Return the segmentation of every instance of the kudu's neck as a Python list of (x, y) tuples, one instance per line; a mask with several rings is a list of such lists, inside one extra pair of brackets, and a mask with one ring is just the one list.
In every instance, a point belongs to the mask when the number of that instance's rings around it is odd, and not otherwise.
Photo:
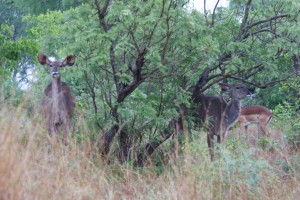
[(227, 107), (229, 107), (238, 111), (240, 111), (241, 107), (241, 101), (237, 99), (232, 99), (229, 103), (228, 101)]
[(56, 77), (58, 78), (52, 78), (52, 84), (51, 82), (52, 86), (52, 93), (54, 96), (58, 95), (59, 91), (60, 93), (61, 87), (61, 82), (60, 77)]
[(241, 101), (237, 99), (232, 99), (227, 105), (225, 109), (223, 114), (224, 118), (223, 124), (224, 122), (224, 127), (229, 127), (233, 124), (235, 123), (239, 116), (241, 108)]
[(59, 95), (61, 88), (61, 84), (60, 77), (54, 78), (53, 76), (52, 79), (52, 96), (53, 108), (52, 113), (53, 111), (54, 120), (54, 124), (58, 124), (60, 123), (60, 119), (59, 112), (60, 111), (59, 104)]

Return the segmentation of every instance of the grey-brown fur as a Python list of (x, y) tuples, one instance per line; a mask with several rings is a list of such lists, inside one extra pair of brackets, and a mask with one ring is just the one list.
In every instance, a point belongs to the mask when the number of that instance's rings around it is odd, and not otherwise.
[(223, 91), (228, 90), (231, 98), (231, 101), (227, 103), (224, 100), (221, 96), (210, 96), (202, 94), (193, 94), (193, 101), (197, 104), (196, 111), (196, 117), (199, 118), (200, 122), (205, 124), (208, 132), (207, 137), (207, 141), (209, 149), (211, 161), (213, 161), (214, 157), (214, 137), (216, 134), (218, 144), (223, 143), (225, 134), (229, 128), (237, 122), (240, 113), (241, 107), (241, 100), (245, 98), (247, 95), (251, 95), (251, 93), (245, 85), (241, 84), (228, 84), (220, 83), (220, 86)]
[(49, 135), (51, 136), (53, 131), (56, 133), (56, 137), (60, 135), (63, 130), (64, 134), (64, 143), (68, 145), (68, 138), (70, 123), (75, 106), (76, 103), (75, 98), (71, 91), (69, 87), (66, 83), (61, 81), (60, 77), (60, 73), (58, 71), (58, 67), (72, 66), (75, 61), (75, 56), (69, 56), (63, 61), (50, 61), (47, 56), (43, 54), (39, 54), (38, 57), (39, 62), (43, 65), (48, 65), (50, 69), (52, 79), (44, 91), (45, 96), (43, 100), (42, 105), (46, 120), (46, 124)]

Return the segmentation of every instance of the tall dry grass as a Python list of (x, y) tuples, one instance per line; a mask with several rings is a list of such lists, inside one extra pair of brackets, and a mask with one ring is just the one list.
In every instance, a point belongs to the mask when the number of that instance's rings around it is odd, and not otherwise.
[[(241, 137), (238, 141), (236, 136), (232, 135), (227, 138), (226, 148), (222, 149), (221, 158), (213, 163), (210, 162), (206, 145), (205, 135), (200, 136), (184, 148), (175, 160), (174, 155), (170, 153), (166, 155), (167, 147), (163, 146), (152, 157), (156, 159), (163, 158), (161, 162), (150, 161), (143, 169), (134, 167), (130, 164), (121, 165), (116, 162), (108, 165), (103, 163), (100, 157), (91, 155), (90, 141), (87, 139), (78, 144), (73, 136), (68, 147), (61, 146), (54, 148), (48, 143), (41, 116), (35, 115), (28, 118), (26, 109), (21, 106), (17, 108), (2, 105), (0, 116), (0, 199), (106, 199), (297, 199), (299, 195), (299, 171), (296, 159), (297, 153), (292, 154), (286, 150), (284, 141), (280, 141), (277, 147), (263, 150), (249, 137)], [(163, 153), (165, 157), (159, 157)]]

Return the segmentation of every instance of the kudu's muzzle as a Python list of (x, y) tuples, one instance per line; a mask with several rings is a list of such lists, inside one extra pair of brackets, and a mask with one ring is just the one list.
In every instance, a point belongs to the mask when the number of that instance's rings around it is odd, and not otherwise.
[(254, 89), (252, 88), (248, 88), (248, 93), (247, 98), (251, 99), (252, 100), (254, 96)]
[(52, 77), (54, 78), (58, 78), (60, 75), (61, 74), (57, 71), (53, 72), (52, 73)]

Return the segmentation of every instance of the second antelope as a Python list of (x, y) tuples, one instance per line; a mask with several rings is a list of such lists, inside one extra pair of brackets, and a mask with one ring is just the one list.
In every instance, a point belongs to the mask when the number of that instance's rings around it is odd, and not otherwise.
[(55, 138), (60, 135), (63, 127), (64, 137), (64, 142), (66, 146), (68, 143), (68, 137), (70, 125), (71, 118), (76, 104), (74, 95), (72, 93), (68, 85), (60, 80), (60, 74), (58, 71), (58, 67), (72, 66), (75, 61), (75, 56), (67, 56), (64, 61), (50, 61), (48, 57), (44, 54), (39, 54), (38, 57), (40, 64), (44, 65), (48, 65), (50, 69), (52, 79), (48, 86), (45, 88), (44, 92), (45, 96), (43, 100), (42, 104), (46, 119), (46, 123), (49, 135), (52, 136), (52, 132), (55, 132), (56, 135), (53, 137)]
[(210, 96), (202, 94), (194, 93), (192, 98), (197, 105), (196, 117), (200, 119), (202, 123), (204, 123), (208, 130), (207, 137), (207, 141), (209, 149), (210, 158), (212, 162), (214, 158), (214, 136), (217, 135), (217, 141), (219, 144), (224, 142), (224, 137), (228, 129), (234, 125), (237, 121), (239, 117), (241, 108), (241, 101), (247, 96), (252, 94), (249, 89), (244, 85), (239, 83), (235, 84), (231, 84), (219, 83), (220, 86), (223, 91), (229, 90), (231, 101), (227, 103), (224, 100), (221, 96)]
[(267, 126), (272, 118), (272, 111), (270, 110), (266, 107), (258, 105), (253, 105), (251, 106), (244, 107), (241, 109), (241, 113), (239, 119), (240, 129), (239, 134), (240, 132), (240, 135), (246, 131), (249, 124), (258, 124), (258, 126), (259, 126), (263, 136), (267, 135), (268, 137), (270, 134), (267, 128)]

